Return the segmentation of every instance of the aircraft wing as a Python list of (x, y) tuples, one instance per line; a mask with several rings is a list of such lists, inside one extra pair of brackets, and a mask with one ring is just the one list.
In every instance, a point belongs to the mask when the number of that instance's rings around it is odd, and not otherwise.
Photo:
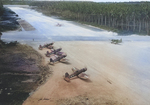
[(75, 67), (73, 67), (72, 70), (74, 72), (78, 70), (80, 70)]
[(89, 77), (90, 76), (83, 72), (79, 74), (78, 77), (82, 79), (88, 79)]
[(64, 59), (64, 58), (59, 61), (64, 62), (68, 62), (70, 60), (66, 59)]

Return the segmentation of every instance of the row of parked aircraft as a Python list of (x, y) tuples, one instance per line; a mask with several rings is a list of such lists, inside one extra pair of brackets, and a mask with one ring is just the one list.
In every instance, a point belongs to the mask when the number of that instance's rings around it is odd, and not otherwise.
[[(47, 55), (45, 56), (50, 58), (49, 64), (50, 63), (51, 65), (55, 65), (54, 64), (59, 62), (66, 63), (70, 60), (66, 59), (67, 55), (65, 52), (61, 52), (62, 48), (54, 49), (54, 43), (52, 42), (53, 43), (45, 44), (42, 46), (43, 45), (39, 45), (39, 50), (43, 50), (41, 49), (46, 48), (50, 50), (51, 51), (47, 51), (45, 55)], [(78, 69), (74, 67), (75, 68), (72, 68), (73, 73), (71, 74), (70, 74), (67, 72), (65, 73), (64, 80), (68, 82), (70, 82), (70, 80), (76, 77), (83, 79), (88, 79), (89, 77), (89, 75), (88, 75), (84, 72), (88, 70), (87, 69), (86, 67), (81, 69)]]

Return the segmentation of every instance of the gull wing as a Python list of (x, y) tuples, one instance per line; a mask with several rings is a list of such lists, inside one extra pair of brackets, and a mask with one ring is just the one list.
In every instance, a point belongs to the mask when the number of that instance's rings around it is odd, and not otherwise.
[(90, 76), (83, 72), (79, 74), (78, 77), (82, 79), (88, 79), (89, 77)]
[(72, 68), (73, 73), (78, 70), (80, 70), (75, 67)]
[(60, 61), (64, 63), (70, 61), (68, 59), (64, 58), (63, 57)]

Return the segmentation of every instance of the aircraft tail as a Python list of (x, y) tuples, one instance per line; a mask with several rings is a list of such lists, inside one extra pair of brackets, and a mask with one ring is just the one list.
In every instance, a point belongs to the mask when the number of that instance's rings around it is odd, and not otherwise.
[(70, 82), (70, 81), (69, 75), (66, 71), (64, 80), (68, 82)]

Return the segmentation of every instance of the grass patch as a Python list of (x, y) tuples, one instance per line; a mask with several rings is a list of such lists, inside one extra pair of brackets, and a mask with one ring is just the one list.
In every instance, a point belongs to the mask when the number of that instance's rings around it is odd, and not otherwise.
[(49, 67), (48, 65), (44, 65), (43, 62), (44, 59), (43, 58), (40, 54), (31, 47), (26, 45), (22, 45), (17, 42), (17, 41), (6, 43), (1, 40), (0, 43), (0, 86), (0, 105), (22, 105), (23, 101), (28, 97), (30, 92), (35, 91), (39, 85), (43, 84), (50, 75), (52, 72)]

